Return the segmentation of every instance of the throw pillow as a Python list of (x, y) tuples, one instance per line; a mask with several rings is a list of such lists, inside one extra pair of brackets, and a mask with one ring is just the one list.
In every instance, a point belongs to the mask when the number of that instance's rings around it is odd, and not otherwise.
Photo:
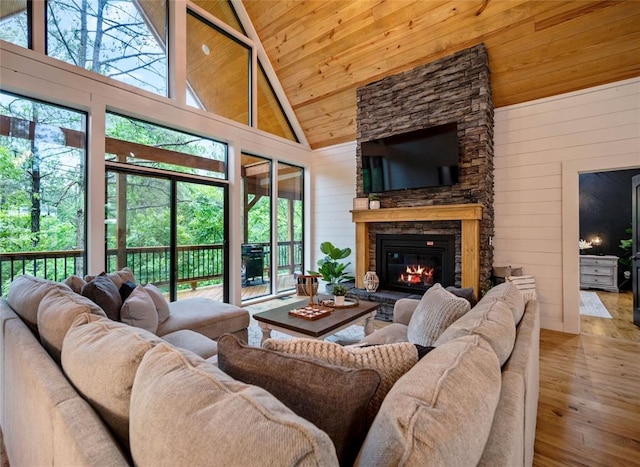
[(157, 287), (152, 284), (148, 284), (144, 286), (144, 288), (152, 299), (155, 306), (158, 317), (158, 322), (161, 323), (165, 322), (169, 317), (170, 311), (168, 303), (166, 299), (162, 293)]
[(124, 302), (120, 310), (120, 321), (126, 324), (144, 329), (152, 333), (156, 333), (158, 326), (158, 315), (153, 300), (147, 292), (142, 286), (138, 285)]
[[(327, 434), (306, 420), (296, 415), (281, 402), (262, 388), (245, 384), (228, 376), (213, 365), (206, 362), (187, 351), (182, 351), (161, 343), (146, 353), (136, 373), (131, 393), (130, 416), (130, 442), (132, 457), (137, 465), (198, 466), (292, 466), (297, 465), (338, 466), (334, 447)], [(286, 375), (293, 379), (296, 375)]]
[(135, 289), (136, 288), (136, 284), (134, 282), (130, 281), (126, 281), (122, 283), (122, 284), (119, 288), (119, 292), (122, 300), (124, 304), (124, 302)]
[(80, 277), (76, 275), (70, 275), (66, 280), (65, 278), (64, 284), (65, 284), (71, 288), (75, 293), (80, 294), (81, 294), (82, 287), (87, 283)]
[(132, 271), (127, 267), (125, 267), (120, 270), (112, 273), (106, 274), (114, 283), (118, 289), (119, 289), (122, 284), (127, 281), (131, 282), (136, 283), (136, 281)]
[(257, 385), (268, 391), (297, 414), (327, 433), (333, 442), (341, 465), (352, 465), (369, 428), (366, 415), (370, 403), (381, 382), (381, 377), (375, 370), (344, 368), (326, 364), (314, 359), (306, 359), (269, 350), (247, 346), (234, 335), (225, 334), (218, 341), (218, 367), (232, 377), (249, 384)]
[(302, 357), (310, 357), (318, 359), (329, 364), (349, 368), (368, 368), (376, 370), (381, 375), (381, 383), (373, 398), (368, 411), (369, 422), (373, 421), (386, 395), (397, 380), (418, 362), (418, 352), (414, 344), (408, 342), (359, 347), (344, 347), (335, 343), (310, 339), (299, 339), (284, 340), (268, 339), (263, 344), (263, 348)]
[(453, 286), (449, 286), (445, 288), (448, 291), (459, 297), (466, 298), (469, 302), (471, 307), (474, 307), (477, 303), (477, 301), (473, 287), (463, 288), (458, 288)]
[(410, 342), (424, 346), (432, 346), (445, 329), (470, 310), (470, 302), (463, 298), (457, 297), (443, 288), (440, 284), (435, 284), (425, 292), (414, 312), (408, 325), (407, 333), (407, 337)]
[(114, 321), (118, 321), (122, 300), (118, 288), (108, 276), (103, 272), (85, 285), (82, 289), (81, 294), (91, 300), (103, 309), (108, 317)]
[(145, 353), (154, 346), (161, 343), (161, 339), (144, 330), (105, 319), (93, 321), (93, 316), (76, 319), (66, 335), (62, 349), (62, 366), (65, 374), (85, 400), (94, 408), (111, 429), (118, 440), (125, 446), (129, 446), (129, 418), (131, 390), (138, 367)]

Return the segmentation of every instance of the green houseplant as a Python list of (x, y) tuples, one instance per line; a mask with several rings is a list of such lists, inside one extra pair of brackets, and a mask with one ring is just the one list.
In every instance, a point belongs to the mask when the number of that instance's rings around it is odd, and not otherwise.
[(351, 255), (351, 248), (337, 248), (330, 242), (323, 242), (320, 247), (321, 252), (326, 256), (317, 261), (318, 271), (309, 271), (309, 274), (316, 274), (321, 276), (323, 280), (329, 284), (329, 288), (338, 283), (352, 280), (355, 278), (349, 275), (345, 270), (351, 264), (350, 262), (344, 263), (338, 261), (346, 258)]
[[(632, 238), (620, 240), (619, 248), (623, 250), (624, 254), (619, 257), (619, 262), (622, 267), (623, 273), (625, 279), (629, 279), (631, 274), (632, 260)], [(625, 230), (628, 234), (632, 235), (632, 229), (631, 227)]]
[(347, 294), (348, 289), (347, 287), (341, 284), (335, 284), (332, 288), (332, 292), (334, 296), (334, 301), (335, 305), (341, 306), (344, 305), (345, 298), (346, 292)]

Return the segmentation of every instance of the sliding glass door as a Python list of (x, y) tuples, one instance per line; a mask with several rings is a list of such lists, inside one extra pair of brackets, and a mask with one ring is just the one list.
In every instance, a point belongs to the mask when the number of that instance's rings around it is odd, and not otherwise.
[(155, 175), (111, 169), (107, 171), (107, 207), (106, 212), (107, 270), (114, 271), (126, 266), (132, 270), (138, 282), (142, 284), (151, 283), (157, 286), (172, 300), (193, 296), (204, 296), (219, 301), (228, 301), (228, 290), (226, 276), (228, 257), (225, 239), (226, 225), (226, 187), (207, 182), (185, 180), (178, 176), (166, 175)]

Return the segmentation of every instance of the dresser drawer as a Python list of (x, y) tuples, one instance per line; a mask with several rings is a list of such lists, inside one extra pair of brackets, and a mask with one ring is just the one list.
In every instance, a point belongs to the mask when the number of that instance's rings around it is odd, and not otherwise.
[(590, 257), (591, 258), (583, 257), (579, 259), (582, 266), (605, 266), (612, 267), (617, 263), (617, 259), (600, 258), (596, 258)]
[(609, 266), (585, 265), (581, 265), (580, 270), (580, 274), (595, 275), (613, 275), (613, 267)]
[(613, 275), (597, 275), (581, 274), (580, 281), (581, 285), (586, 286), (614, 286), (614, 279)]

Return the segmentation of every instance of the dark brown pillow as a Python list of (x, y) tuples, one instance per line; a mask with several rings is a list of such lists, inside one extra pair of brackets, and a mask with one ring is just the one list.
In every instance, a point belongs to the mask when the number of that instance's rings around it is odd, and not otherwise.
[(463, 288), (459, 288), (452, 286), (447, 286), (446, 290), (459, 297), (464, 298), (469, 302), (471, 307), (474, 307), (477, 303), (477, 299), (473, 287)]
[(115, 321), (119, 321), (120, 309), (122, 305), (122, 300), (118, 288), (110, 278), (103, 272), (82, 287), (81, 294), (91, 300), (103, 309), (106, 313), (107, 317)]
[(313, 359), (302, 358), (260, 348), (247, 346), (234, 335), (227, 334), (220, 337), (218, 341), (218, 367), (230, 376), (240, 381), (261, 387), (273, 395), (298, 415), (306, 419), (328, 434), (333, 442), (341, 465), (352, 465), (369, 428), (366, 415), (368, 406), (381, 381), (380, 375), (373, 369), (350, 369), (324, 364)]

